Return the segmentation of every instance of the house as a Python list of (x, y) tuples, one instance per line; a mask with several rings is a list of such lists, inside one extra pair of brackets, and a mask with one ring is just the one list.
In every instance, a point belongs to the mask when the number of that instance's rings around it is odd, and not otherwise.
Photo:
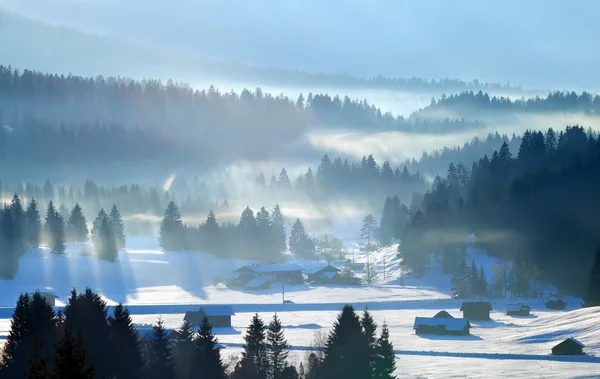
[(520, 316), (528, 316), (530, 313), (531, 308), (528, 305), (520, 303), (516, 303), (518, 304), (507, 304), (505, 308), (506, 309), (506, 313), (507, 315)]
[(352, 271), (364, 271), (365, 264), (363, 263), (356, 263), (352, 262), (351, 264), (350, 262), (350, 267)]
[(463, 313), (463, 317), (472, 320), (489, 320), (489, 315), (492, 308), (490, 302), (463, 302), (460, 309)]
[(548, 309), (563, 310), (566, 308), (566, 303), (561, 299), (549, 299), (545, 304)]
[(415, 317), (414, 327), (415, 333), (419, 335), (424, 334), (447, 335), (469, 335), (470, 328), (471, 326), (468, 320), (463, 318), (451, 318), (419, 317)]
[[(341, 270), (331, 265), (317, 265), (304, 270), (304, 274), (306, 275), (309, 282), (319, 282), (322, 278), (324, 273), (331, 274), (339, 273)], [(333, 275), (328, 275), (331, 276)]]
[(194, 328), (200, 325), (204, 317), (206, 317), (212, 326), (216, 328), (223, 327), (231, 327), (231, 316), (235, 314), (230, 306), (222, 305), (204, 305), (197, 311), (187, 311), (184, 317), (184, 321), (189, 321)]
[(40, 295), (45, 298), (45, 299), (49, 305), (53, 307), (56, 306), (56, 300), (58, 297), (58, 296), (51, 292), (40, 292)]
[(267, 264), (263, 265), (255, 264), (250, 264), (242, 267), (234, 271), (234, 277), (242, 284), (244, 284), (250, 280), (255, 279), (264, 279), (272, 283), (284, 281), (289, 284), (302, 284), (303, 282), (302, 268), (298, 265), (294, 264)]
[(244, 285), (244, 289), (249, 290), (255, 290), (266, 289), (270, 288), (270, 283), (268, 280), (264, 279), (251, 279)]
[(585, 346), (580, 342), (573, 338), (569, 338), (558, 344), (552, 348), (552, 355), (584, 355), (583, 349)]
[(448, 311), (443, 310), (441, 311), (440, 311), (433, 317), (436, 318), (455, 318), (447, 312)]

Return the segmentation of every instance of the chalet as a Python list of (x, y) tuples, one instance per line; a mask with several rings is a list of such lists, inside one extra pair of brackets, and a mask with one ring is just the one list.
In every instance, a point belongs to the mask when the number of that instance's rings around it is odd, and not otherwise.
[(318, 266), (314, 266), (304, 270), (304, 274), (306, 275), (309, 282), (320, 282), (324, 274), (329, 274), (325, 277), (334, 277), (330, 274), (335, 274), (340, 272), (341, 270), (331, 265), (320, 265)]
[(520, 303), (516, 303), (518, 304), (507, 304), (505, 308), (506, 309), (506, 313), (507, 315), (518, 316), (528, 316), (530, 313), (531, 308), (528, 305)]
[(584, 355), (583, 349), (585, 346), (580, 342), (573, 338), (569, 338), (558, 344), (552, 348), (552, 355)]
[(231, 316), (235, 314), (230, 306), (222, 305), (204, 305), (197, 311), (187, 311), (184, 317), (184, 320), (190, 322), (193, 327), (198, 327), (206, 316), (212, 326), (216, 328), (223, 327), (231, 327)]
[(302, 268), (298, 265), (294, 264), (267, 264), (263, 265), (255, 264), (250, 264), (242, 267), (234, 271), (234, 275), (240, 283), (244, 284), (250, 280), (255, 279), (261, 279), (266, 280), (272, 283), (284, 281), (289, 284), (303, 284)]
[(492, 309), (490, 302), (463, 302), (460, 309), (463, 313), (463, 317), (470, 320), (489, 320), (490, 316), (490, 312)]
[(451, 315), (447, 312), (448, 311), (443, 310), (440, 310), (435, 316), (434, 314), (434, 318), (455, 318)]
[(430, 317), (415, 317), (414, 327), (415, 333), (419, 335), (424, 334), (447, 335), (469, 335), (470, 328), (471, 326), (468, 320), (463, 318), (448, 318), (444, 317), (440, 318)]
[(566, 303), (561, 299), (549, 299), (545, 304), (548, 309), (560, 310), (564, 310), (566, 307)]

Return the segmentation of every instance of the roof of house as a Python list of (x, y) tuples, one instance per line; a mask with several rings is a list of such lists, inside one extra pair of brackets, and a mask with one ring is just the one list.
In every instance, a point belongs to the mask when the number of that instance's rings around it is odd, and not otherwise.
[(263, 279), (253, 279), (249, 281), (243, 286), (246, 288), (258, 288), (262, 287), (266, 282), (267, 284), (267, 280)]
[(471, 326), (468, 320), (464, 318), (444, 318), (422, 317), (416, 317), (413, 328), (416, 329), (421, 326), (431, 326), (429, 327), (445, 326), (445, 329), (449, 331), (462, 331), (465, 327), (469, 327)]
[(318, 272), (326, 269), (329, 271), (333, 271), (338, 272), (341, 270), (331, 265), (315, 265), (304, 270), (304, 273), (310, 275), (318, 273)]
[(56, 293), (50, 292), (39, 292), (41, 296), (57, 298), (58, 298), (60, 297), (55, 294)]
[(240, 271), (244, 269), (250, 270), (250, 271), (258, 273), (258, 272), (262, 273), (277, 272), (285, 272), (302, 271), (302, 267), (296, 264), (267, 264), (263, 265), (247, 265), (240, 268), (235, 271)]
[(213, 316), (230, 316), (235, 315), (235, 314), (231, 306), (225, 305), (202, 305), (199, 310), (203, 311), (206, 316), (208, 317)]
[(460, 311), (467, 311), (467, 312), (471, 311), (486, 310), (486, 311), (493, 310), (491, 304), (488, 302), (463, 302), (461, 306)]
[(576, 344), (583, 348), (585, 345), (579, 341), (574, 338), (570, 337), (556, 345), (552, 348), (555, 348), (562, 345), (569, 345)]
[(324, 272), (321, 276), (322, 279), (334, 279), (337, 274), (337, 272)]
[(516, 303), (518, 304), (506, 304), (506, 308), (505, 306), (506, 311), (512, 311), (529, 310), (531, 309), (528, 305), (520, 303)]
[(433, 317), (436, 318), (455, 318), (447, 312), (448, 311), (442, 310), (441, 310)]

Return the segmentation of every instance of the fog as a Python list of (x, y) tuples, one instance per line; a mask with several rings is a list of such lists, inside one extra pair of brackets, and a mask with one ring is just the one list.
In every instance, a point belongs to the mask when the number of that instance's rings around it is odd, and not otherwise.
[[(156, 48), (164, 47), (209, 60), (240, 63), (265, 68), (269, 67), (318, 72), (341, 72), (359, 76), (374, 76), (380, 74), (388, 76), (440, 78), (447, 77), (502, 82), (510, 81), (527, 87), (580, 89), (600, 86), (599, 80), (594, 74), (600, 51), (594, 48), (598, 35), (594, 27), (600, 5), (594, 0), (582, 0), (573, 2), (536, 0), (524, 2), (518, 0), (482, 2), (475, 0), (444, 2), (433, 0), (415, 2), (411, 1), (381, 0), (370, 2), (355, 0), (341, 4), (317, 1), (285, 2), (266, 0), (247, 2), (182, 0), (175, 4), (166, 0), (1, 0), (0, 5), (4, 8), (41, 21), (68, 26), (88, 32), (106, 34), (150, 45)], [(576, 70), (569, 69), (574, 59), (578, 62)]]

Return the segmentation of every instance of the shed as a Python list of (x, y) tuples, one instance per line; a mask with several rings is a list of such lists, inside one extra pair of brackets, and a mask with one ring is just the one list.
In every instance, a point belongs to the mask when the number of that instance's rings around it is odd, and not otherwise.
[(235, 314), (230, 306), (224, 305), (204, 305), (197, 311), (187, 311), (183, 319), (189, 322), (195, 327), (200, 325), (204, 317), (206, 317), (212, 326), (216, 328), (223, 327), (231, 327), (231, 316)]
[(433, 317), (436, 318), (455, 318), (447, 312), (448, 311), (442, 310), (441, 310)]
[(321, 280), (324, 274), (333, 274), (337, 273), (341, 270), (331, 265), (320, 265), (318, 266), (313, 266), (303, 271), (307, 275), (307, 279), (311, 282), (317, 282)]
[(491, 304), (488, 302), (463, 302), (460, 309), (463, 313), (463, 317), (472, 320), (489, 320), (489, 315), (492, 308)]
[(584, 355), (583, 349), (585, 346), (580, 342), (573, 338), (569, 338), (558, 344), (552, 348), (552, 355)]
[(528, 305), (520, 303), (516, 303), (518, 304), (507, 304), (505, 308), (506, 309), (506, 313), (507, 315), (528, 316), (530, 313), (531, 308)]
[(424, 317), (415, 317), (414, 328), (416, 334), (425, 334), (448, 335), (469, 335), (470, 328), (471, 326), (468, 320), (463, 318), (446, 318)]
[(566, 308), (566, 303), (561, 299), (550, 299), (552, 300), (548, 300), (545, 304), (548, 309), (563, 310)]

